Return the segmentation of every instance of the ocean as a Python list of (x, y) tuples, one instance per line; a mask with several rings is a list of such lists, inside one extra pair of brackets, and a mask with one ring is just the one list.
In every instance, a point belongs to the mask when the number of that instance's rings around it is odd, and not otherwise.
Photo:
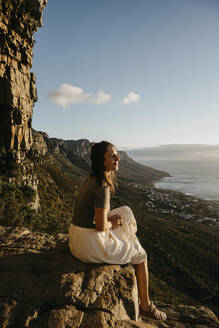
[(138, 162), (156, 169), (165, 171), (169, 173), (172, 177), (166, 177), (161, 180), (156, 182), (155, 185), (156, 187), (161, 188), (184, 192), (185, 194), (210, 200), (219, 200), (219, 161), (205, 160), (200, 161), (188, 160), (169, 160), (149, 159), (142, 156), (141, 157), (130, 155), (131, 157)]

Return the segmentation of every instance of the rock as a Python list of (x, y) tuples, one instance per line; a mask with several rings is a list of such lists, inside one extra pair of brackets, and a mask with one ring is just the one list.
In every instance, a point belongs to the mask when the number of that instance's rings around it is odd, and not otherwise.
[(112, 325), (119, 320), (135, 320), (138, 315), (138, 301), (135, 274), (133, 266), (105, 265), (83, 264), (76, 259), (69, 253), (66, 235), (50, 236), (46, 234), (32, 233), (27, 228), (18, 228), (0, 227), (0, 265), (1, 269), (0, 308), (0, 315), (2, 327), (7, 327), (11, 325), (15, 327), (96, 327), (107, 327), (109, 321)]
[(42, 12), (48, 0), (0, 0), (0, 37), (1, 41), (0, 50), (0, 105), (1, 109), (0, 113), (0, 145), (18, 151), (22, 150), (26, 151), (29, 150), (32, 144), (32, 134), (31, 130), (32, 120), (32, 108), (37, 99), (37, 93), (35, 83), (36, 81), (35, 76), (31, 71), (33, 54), (32, 49), (34, 44), (33, 33), (37, 31), (38, 27), (42, 25)]
[(38, 132), (33, 129), (32, 128), (33, 143), (31, 148), (29, 152), (30, 158), (38, 159), (42, 161), (43, 158), (48, 154), (48, 150), (47, 145), (45, 141), (45, 138), (48, 139), (48, 135), (46, 133)]
[[(168, 304), (164, 305), (159, 305), (159, 308), (166, 312), (168, 317), (166, 321), (162, 323), (157, 324), (153, 327), (165, 328), (163, 327), (185, 328), (206, 328), (215, 327), (213, 328), (219, 327), (219, 323), (218, 319), (211, 310), (206, 307), (201, 306), (173, 305)], [(148, 323), (148, 320), (143, 319), (143, 323)]]
[(85, 264), (79, 261), (69, 253), (67, 235), (60, 234), (55, 236), (39, 233), (34, 233), (25, 228), (0, 227), (0, 312), (0, 321), (1, 327), (7, 328), (11, 327), (60, 328), (74, 327), (87, 328), (97, 328), (116, 327), (120, 328), (137, 327), (172, 327), (179, 328), (184, 327), (191, 328), (218, 327), (219, 322), (213, 313), (207, 308), (182, 305), (178, 306), (159, 304), (159, 308), (167, 312), (168, 320), (163, 323), (153, 323), (149, 320), (142, 319), (137, 321), (138, 315), (138, 303), (137, 288), (134, 267), (130, 265), (118, 266), (120, 265)]
[(33, 105), (37, 100), (36, 79), (34, 73), (30, 72), (32, 65), (34, 40), (33, 35), (42, 24), (42, 13), (48, 0), (0, 0), (0, 101), (0, 145), (11, 152), (17, 163), (21, 164), (23, 172), (16, 178), (16, 183), (20, 184), (22, 183), (27, 184), (33, 188), (36, 192), (36, 196), (34, 202), (29, 206), (37, 211), (39, 207), (39, 197), (37, 188), (38, 179), (29, 160), (25, 161), (26, 152), (29, 151), (33, 143), (32, 132), (32, 121)]

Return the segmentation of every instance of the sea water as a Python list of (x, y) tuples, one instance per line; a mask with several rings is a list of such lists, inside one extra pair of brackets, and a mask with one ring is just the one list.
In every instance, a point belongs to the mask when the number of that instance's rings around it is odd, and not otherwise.
[(219, 200), (219, 161), (210, 161), (206, 160), (200, 161), (176, 160), (150, 160), (141, 157), (140, 159), (135, 158), (135, 160), (143, 164), (159, 170), (165, 171), (169, 173), (172, 177), (166, 177), (155, 183), (155, 187), (174, 190), (186, 193), (186, 194), (207, 199), (212, 200)]

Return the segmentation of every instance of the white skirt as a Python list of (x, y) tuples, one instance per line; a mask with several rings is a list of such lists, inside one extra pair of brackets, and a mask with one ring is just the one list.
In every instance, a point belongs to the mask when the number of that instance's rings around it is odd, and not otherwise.
[(96, 229), (79, 227), (71, 224), (69, 230), (69, 243), (71, 254), (83, 262), (88, 263), (98, 263), (121, 264), (131, 263), (136, 264), (140, 263), (147, 259), (146, 251), (142, 247), (136, 235), (137, 229), (137, 225), (132, 211), (127, 205), (122, 207), (116, 208), (110, 211), (108, 215), (109, 217), (118, 213), (123, 218), (123, 225), (116, 229), (112, 229), (105, 231), (97, 231)]

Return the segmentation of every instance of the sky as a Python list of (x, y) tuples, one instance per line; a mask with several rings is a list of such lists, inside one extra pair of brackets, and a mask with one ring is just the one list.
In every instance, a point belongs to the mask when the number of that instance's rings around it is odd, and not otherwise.
[(89, 0), (71, 1), (49, 0), (43, 15), (43, 25), (35, 34), (34, 57), (32, 71), (36, 74), (38, 95), (38, 100), (34, 107), (33, 128), (48, 133), (50, 137), (65, 139), (86, 139), (93, 141), (109, 140), (120, 149), (146, 147), (169, 144), (219, 144), (219, 0)]

